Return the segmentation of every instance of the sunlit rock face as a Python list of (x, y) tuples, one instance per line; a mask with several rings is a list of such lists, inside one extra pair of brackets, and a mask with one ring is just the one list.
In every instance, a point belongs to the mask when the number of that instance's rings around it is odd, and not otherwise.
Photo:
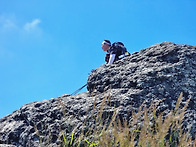
[(131, 55), (120, 60), (111, 65), (102, 65), (91, 73), (88, 78), (87, 85), (88, 91), (77, 95), (63, 95), (60, 97), (42, 101), (26, 104), (11, 114), (0, 119), (0, 146), (21, 146), (19, 147), (27, 146), (36, 147), (41, 145), (44, 146), (59, 146), (63, 143), (62, 132), (63, 132), (69, 136), (75, 127), (76, 128), (75, 135), (79, 134), (81, 129), (87, 128), (93, 120), (89, 120), (88, 125), (83, 122), (93, 115), (97, 115), (100, 107), (104, 98), (108, 96), (108, 101), (103, 110), (104, 117), (111, 116), (117, 108), (119, 111), (118, 116), (128, 121), (131, 120), (131, 112), (137, 112), (139, 106), (143, 103), (148, 107), (152, 101), (162, 100), (157, 107), (157, 112), (162, 112), (169, 113), (169, 111), (175, 108), (176, 102), (180, 94), (183, 93), (183, 97), (180, 108), (184, 106), (186, 101), (191, 98), (187, 109), (189, 110), (186, 114), (183, 122), (186, 130), (191, 129), (190, 133), (193, 137), (196, 133), (196, 109), (196, 46), (175, 44), (171, 42), (163, 42), (131, 54)]

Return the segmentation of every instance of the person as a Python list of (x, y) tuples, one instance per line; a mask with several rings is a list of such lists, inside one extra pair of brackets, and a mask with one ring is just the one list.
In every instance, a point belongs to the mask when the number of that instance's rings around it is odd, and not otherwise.
[(127, 50), (122, 42), (114, 42), (111, 46), (111, 42), (108, 40), (104, 40), (102, 43), (102, 47), (103, 51), (107, 51), (105, 58), (106, 63), (108, 64), (112, 64), (116, 61), (125, 57), (126, 56), (130, 55), (131, 54), (127, 52)]

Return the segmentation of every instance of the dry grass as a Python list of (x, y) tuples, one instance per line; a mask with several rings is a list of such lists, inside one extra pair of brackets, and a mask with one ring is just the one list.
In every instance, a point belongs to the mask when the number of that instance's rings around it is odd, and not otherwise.
[(88, 121), (95, 122), (88, 127), (88, 131), (80, 130), (81, 134), (76, 136), (74, 133), (75, 129), (70, 136), (72, 137), (68, 140), (66, 140), (66, 137), (62, 131), (63, 140), (63, 144), (60, 146), (67, 147), (73, 146), (84, 147), (95, 147), (93, 146), (102, 147), (155, 147), (196, 147), (196, 139), (193, 141), (190, 136), (188, 131), (184, 131), (182, 128), (182, 122), (184, 118), (184, 114), (187, 112), (186, 109), (190, 100), (191, 99), (187, 100), (185, 105), (181, 109), (180, 106), (182, 99), (182, 93), (177, 100), (175, 109), (170, 111), (169, 113), (162, 112), (157, 115), (157, 106), (162, 100), (155, 103), (151, 103), (150, 107), (146, 108), (144, 105), (140, 106), (137, 113), (132, 113), (132, 119), (129, 121), (119, 119), (119, 112), (120, 108), (116, 109), (111, 117), (105, 118), (103, 120), (103, 114), (105, 106), (109, 104), (110, 96), (106, 96), (103, 100), (98, 111), (96, 116), (94, 116), (96, 101), (96, 96), (93, 106), (92, 115), (85, 121), (84, 125), (86, 125), (90, 122)]

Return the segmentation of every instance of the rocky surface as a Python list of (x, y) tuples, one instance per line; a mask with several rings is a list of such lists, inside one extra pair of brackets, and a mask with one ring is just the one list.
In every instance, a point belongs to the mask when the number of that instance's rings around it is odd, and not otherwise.
[(10, 145), (4, 144), (0, 144), (0, 147), (17, 147), (14, 145)]
[[(49, 146), (61, 146), (62, 142), (62, 132), (68, 135), (72, 132), (73, 129), (79, 130), (89, 126), (84, 124), (85, 120), (92, 114), (97, 115), (99, 109), (105, 96), (109, 96), (110, 101), (108, 105), (104, 108), (103, 113), (106, 116), (111, 116), (117, 107), (119, 110), (119, 116), (129, 120), (131, 116), (130, 112), (137, 111), (138, 107), (144, 102), (148, 107), (151, 101), (165, 99), (157, 108), (159, 112), (174, 109), (177, 99), (182, 91), (183, 93), (183, 99), (181, 105), (183, 106), (185, 101), (191, 97), (188, 107), (189, 112), (185, 116), (184, 122), (186, 129), (191, 129), (191, 135), (195, 137), (196, 131), (196, 50), (196, 46), (186, 45), (181, 45), (169, 42), (163, 42), (141, 50), (111, 65), (102, 65), (90, 74), (87, 83), (87, 92), (76, 95), (66, 95), (53, 99), (26, 104), (11, 114), (0, 119), (0, 144), (4, 144), (16, 146), (38, 146), (42, 145)], [(75, 134), (80, 133), (76, 131)]]

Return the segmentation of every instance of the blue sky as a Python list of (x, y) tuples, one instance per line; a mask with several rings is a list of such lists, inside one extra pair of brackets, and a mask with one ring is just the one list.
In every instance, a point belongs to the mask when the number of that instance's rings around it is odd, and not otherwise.
[(26, 103), (48, 99), (55, 98), (64, 94), (70, 94), (85, 84), (91, 69), (94, 69), (105, 63), (104, 60), (105, 53), (101, 50), (101, 43), (103, 39), (110, 39), (111, 42), (118, 41), (122, 41), (125, 45), (130, 53), (132, 53), (164, 41), (170, 41), (179, 44), (185, 44), (196, 45), (196, 0), (95, 0), (74, 0), (70, 1), (66, 0), (0, 0), (0, 118), (11, 113), (19, 108)]

